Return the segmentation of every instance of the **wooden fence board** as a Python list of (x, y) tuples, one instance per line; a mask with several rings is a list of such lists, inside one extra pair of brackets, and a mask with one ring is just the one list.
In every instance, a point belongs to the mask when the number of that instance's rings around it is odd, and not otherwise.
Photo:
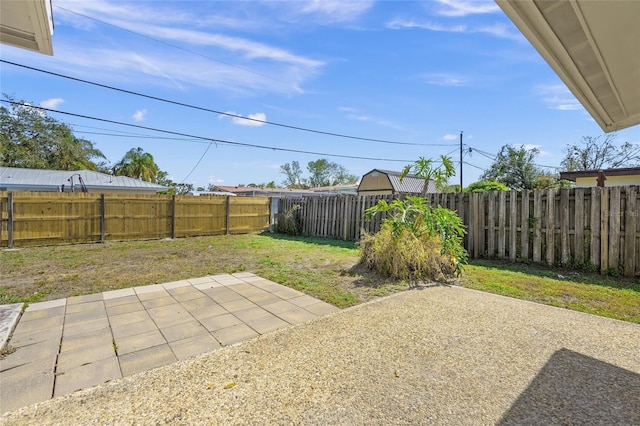
[(637, 243), (637, 218), (638, 216), (637, 187), (631, 187), (626, 189), (626, 204), (624, 212), (625, 218), (625, 229), (624, 262), (624, 275), (631, 276), (635, 273), (636, 267), (636, 259), (638, 255), (636, 251)]
[(609, 205), (609, 268), (617, 269), (619, 265), (620, 243), (620, 226), (621, 220), (620, 199), (621, 201), (620, 187), (612, 187), (608, 190), (610, 194)]
[[(457, 211), (468, 232), (463, 242), (471, 258), (484, 257), (494, 257), (513, 261), (519, 259), (552, 264), (560, 263), (581, 265), (586, 263), (598, 267), (604, 272), (610, 267), (617, 268), (627, 276), (640, 275), (640, 216), (637, 212), (640, 200), (637, 187), (623, 187), (616, 190), (609, 188), (579, 188), (558, 190), (554, 189), (501, 193), (427, 194), (426, 200), (433, 206), (439, 205)], [(303, 216), (304, 229), (311, 229), (310, 235), (316, 235), (353, 240), (360, 240), (361, 231), (376, 233), (387, 214), (380, 214), (370, 221), (363, 221), (365, 211), (382, 199), (391, 201), (393, 196), (379, 196), (332, 197), (331, 202), (323, 204), (314, 203), (320, 211), (310, 215), (307, 209)], [(629, 253), (633, 253), (633, 261), (628, 261)], [(626, 214), (630, 208), (634, 211), (633, 215)]]
[[(11, 246), (15, 244), (20, 246), (117, 240), (163, 238), (175, 236), (210, 235), (224, 233), (225, 197), (179, 197), (119, 194), (77, 193), (48, 193), (24, 192), (14, 193), (0, 192), (1, 205), (6, 209), (8, 200), (15, 200), (11, 218), (4, 210), (0, 215), (1, 220), (0, 229), (12, 229), (11, 240), (6, 232), (0, 234), (0, 245)], [(265, 198), (253, 198), (237, 197), (230, 201), (232, 213), (232, 232), (254, 232), (268, 229), (270, 212), (269, 200)]]
[(575, 254), (574, 256), (575, 264), (580, 265), (584, 264), (585, 255), (584, 254), (585, 251), (584, 246), (584, 232), (585, 228), (584, 219), (584, 206), (585, 202), (584, 197), (584, 188), (575, 188), (574, 227), (574, 240)]
[(518, 213), (517, 204), (518, 192), (513, 190), (509, 192), (509, 209), (510, 213), (509, 230), (509, 258), (512, 262), (516, 260), (517, 252), (517, 227)]

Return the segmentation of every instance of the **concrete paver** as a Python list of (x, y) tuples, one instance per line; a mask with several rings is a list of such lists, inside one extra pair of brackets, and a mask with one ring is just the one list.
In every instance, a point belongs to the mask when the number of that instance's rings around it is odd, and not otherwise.
[[(133, 374), (237, 343), (338, 310), (333, 306), (294, 290), (247, 272), (232, 275), (224, 274), (160, 284), (116, 290), (95, 294), (30, 304), (13, 327), (9, 345), (17, 350), (0, 361), (0, 413)], [(6, 305), (0, 305), (0, 325), (9, 328)]]

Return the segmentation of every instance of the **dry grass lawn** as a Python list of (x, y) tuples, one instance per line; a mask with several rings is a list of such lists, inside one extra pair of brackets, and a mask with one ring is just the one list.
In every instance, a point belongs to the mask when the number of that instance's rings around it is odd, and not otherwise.
[[(215, 274), (248, 271), (307, 293), (342, 308), (409, 288), (409, 283), (385, 278), (366, 270), (358, 264), (359, 252), (355, 243), (332, 240), (291, 237), (274, 234), (254, 234), (143, 241), (109, 242), (102, 244), (84, 244), (0, 250), (0, 303), (44, 301), (135, 286), (175, 281)], [(594, 274), (528, 265), (485, 261), (476, 261), (465, 267), (462, 277), (454, 283), (476, 289), (633, 322), (640, 323), (640, 280), (601, 276)]]

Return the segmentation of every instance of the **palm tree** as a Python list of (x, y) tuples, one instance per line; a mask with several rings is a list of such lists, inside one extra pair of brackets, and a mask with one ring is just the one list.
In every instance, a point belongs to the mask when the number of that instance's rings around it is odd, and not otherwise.
[(114, 167), (114, 174), (118, 176), (127, 176), (149, 182), (156, 183), (160, 170), (158, 166), (155, 162), (153, 156), (149, 153), (144, 152), (142, 148), (138, 147), (139, 148), (133, 148), (127, 152), (124, 156)]

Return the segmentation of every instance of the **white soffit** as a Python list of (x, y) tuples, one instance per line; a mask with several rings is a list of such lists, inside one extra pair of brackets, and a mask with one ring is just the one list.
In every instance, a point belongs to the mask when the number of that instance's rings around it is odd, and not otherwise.
[(549, 64), (606, 133), (640, 124), (640, 1), (610, 0), (494, 0), (502, 9)]
[(0, 0), (0, 42), (6, 44), (38, 52), (49, 55), (53, 55), (52, 37), (53, 31), (53, 24), (50, 0)]

